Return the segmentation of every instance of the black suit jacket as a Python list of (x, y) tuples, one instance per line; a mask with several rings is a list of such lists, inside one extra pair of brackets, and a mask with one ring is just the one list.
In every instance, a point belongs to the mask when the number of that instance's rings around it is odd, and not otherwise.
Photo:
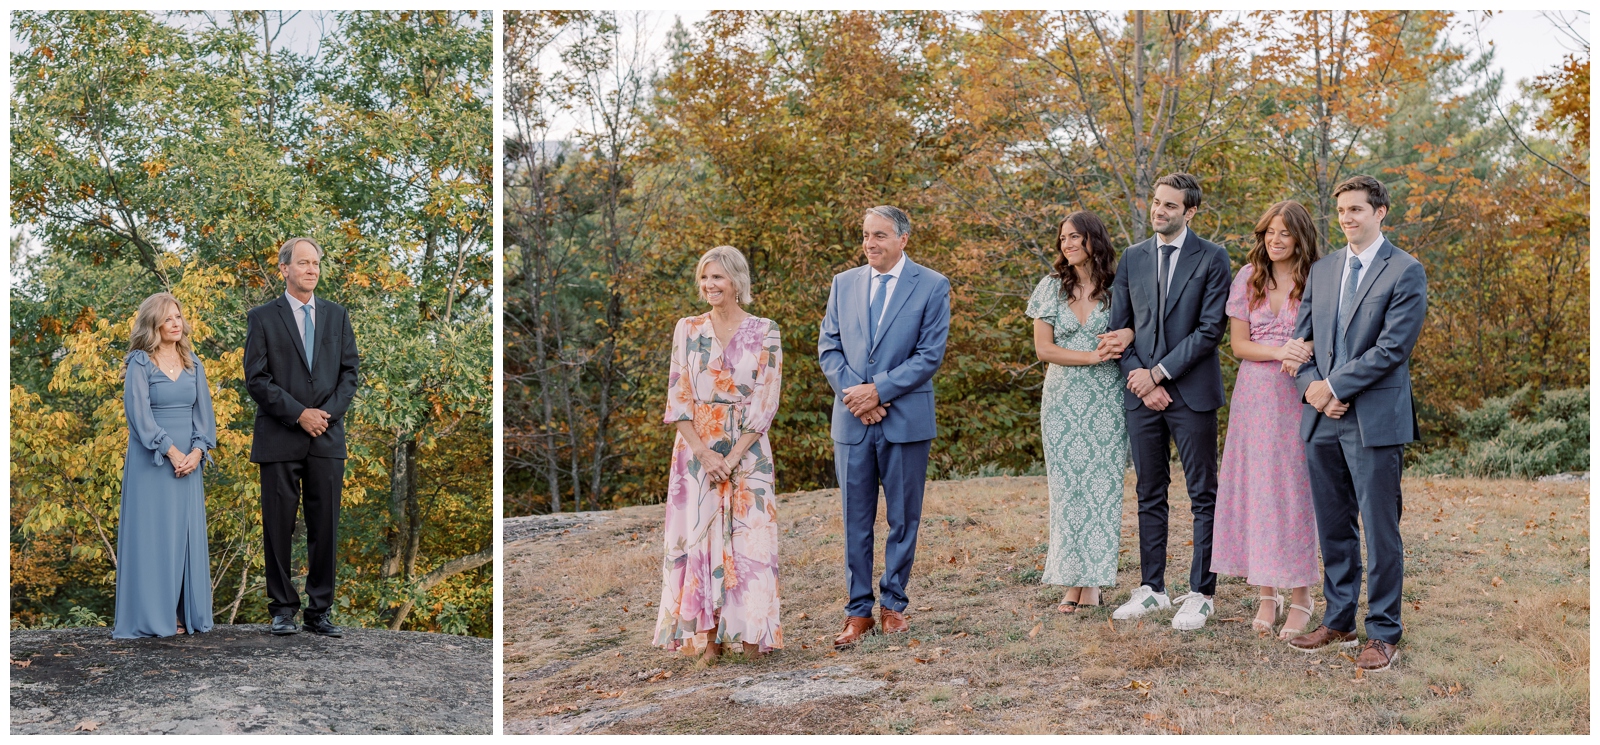
[[(1226, 306), (1231, 284), (1231, 267), (1225, 248), (1201, 238), (1190, 228), (1171, 274), (1164, 312), (1166, 347), (1160, 349), (1156, 322), (1158, 243), (1154, 236), (1125, 250), (1119, 261), (1112, 294), (1111, 315), (1108, 330), (1133, 328), (1135, 338), (1118, 362), (1125, 376), (1138, 368), (1153, 370), (1159, 363), (1172, 378), (1162, 382), (1174, 399), (1195, 411), (1210, 411), (1219, 408), (1226, 400), (1217, 348), (1226, 326)], [(1131, 411), (1144, 404), (1137, 396), (1124, 388), (1124, 407)]]
[[(250, 311), (243, 363), (246, 387), (257, 407), (250, 461), (260, 463), (301, 460), (308, 455), (344, 459), (347, 455), (343, 422), (357, 389), (359, 358), (354, 334), (345, 308), (317, 296), (314, 367), (307, 369), (304, 345), (287, 299), (283, 295)], [(305, 408), (317, 408), (329, 413), (329, 425), (322, 435), (312, 438), (297, 422)]]

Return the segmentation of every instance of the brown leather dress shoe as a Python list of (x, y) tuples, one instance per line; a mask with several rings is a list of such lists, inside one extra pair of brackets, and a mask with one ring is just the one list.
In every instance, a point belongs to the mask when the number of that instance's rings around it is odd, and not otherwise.
[(833, 641), (834, 647), (844, 647), (853, 645), (866, 635), (872, 632), (875, 624), (874, 619), (870, 617), (864, 617), (848, 616), (843, 630)]
[(1324, 625), (1319, 625), (1316, 629), (1309, 633), (1294, 637), (1287, 642), (1290, 647), (1304, 652), (1314, 652), (1332, 646), (1336, 648), (1352, 648), (1358, 643), (1356, 634), (1352, 632), (1341, 632), (1333, 630)]
[(885, 608), (880, 608), (881, 622), (883, 633), (887, 634), (904, 633), (909, 632), (909, 625), (905, 617), (902, 613)]
[(1392, 644), (1375, 639), (1370, 639), (1355, 660), (1355, 665), (1358, 669), (1373, 672), (1387, 670), (1398, 657), (1397, 645)]

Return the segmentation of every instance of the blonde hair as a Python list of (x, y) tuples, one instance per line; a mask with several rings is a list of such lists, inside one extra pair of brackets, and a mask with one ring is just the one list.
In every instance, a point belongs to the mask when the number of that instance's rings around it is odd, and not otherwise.
[[(135, 317), (130, 338), (130, 351), (143, 351), (152, 356), (160, 344), (161, 336), (159, 328), (167, 315), (169, 307), (176, 307), (181, 314), (182, 306), (172, 294), (164, 292), (151, 295), (142, 302)], [(193, 370), (193, 353), (190, 341), (192, 329), (186, 318), (181, 320), (183, 334), (176, 344), (182, 364), (187, 369)]]
[(699, 259), (694, 272), (698, 296), (705, 301), (704, 289), (699, 286), (699, 278), (705, 266), (709, 263), (716, 262), (723, 268), (733, 282), (738, 302), (742, 305), (752, 301), (749, 267), (745, 258), (739, 250), (731, 246), (725, 245), (710, 249)]

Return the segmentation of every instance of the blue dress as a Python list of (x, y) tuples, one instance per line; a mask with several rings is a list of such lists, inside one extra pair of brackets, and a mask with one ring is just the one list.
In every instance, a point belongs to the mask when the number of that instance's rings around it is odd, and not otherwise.
[(186, 453), (198, 447), (207, 453), (217, 445), (215, 419), (203, 369), (196, 358), (193, 370), (183, 369), (175, 381), (162, 372), (144, 351), (136, 350), (125, 359), (124, 406), (129, 429), (129, 442), (125, 462), (118, 531), (114, 639), (175, 635), (180, 615), (189, 633), (209, 631), (213, 626), (204, 492), (201, 468), (179, 479), (165, 455), (172, 444)]

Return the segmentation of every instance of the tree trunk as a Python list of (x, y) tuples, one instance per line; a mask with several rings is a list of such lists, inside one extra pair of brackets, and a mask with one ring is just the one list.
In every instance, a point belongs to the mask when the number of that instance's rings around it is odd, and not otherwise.
[[(445, 580), (457, 574), (477, 568), (493, 561), (493, 548), (490, 547), (476, 553), (449, 561), (425, 575), (417, 584), (416, 592), (425, 593)], [(400, 630), (409, 613), (414, 606), (413, 601), (408, 599), (399, 608), (390, 624), (390, 630)]]
[(408, 434), (402, 436), (393, 446), (391, 459), (390, 482), (391, 489), (389, 526), (386, 532), (387, 554), (382, 569), (382, 576), (387, 579), (400, 575), (405, 566), (413, 539), (411, 535), (412, 527), (408, 512), (414, 508), (416, 497), (416, 443)]

